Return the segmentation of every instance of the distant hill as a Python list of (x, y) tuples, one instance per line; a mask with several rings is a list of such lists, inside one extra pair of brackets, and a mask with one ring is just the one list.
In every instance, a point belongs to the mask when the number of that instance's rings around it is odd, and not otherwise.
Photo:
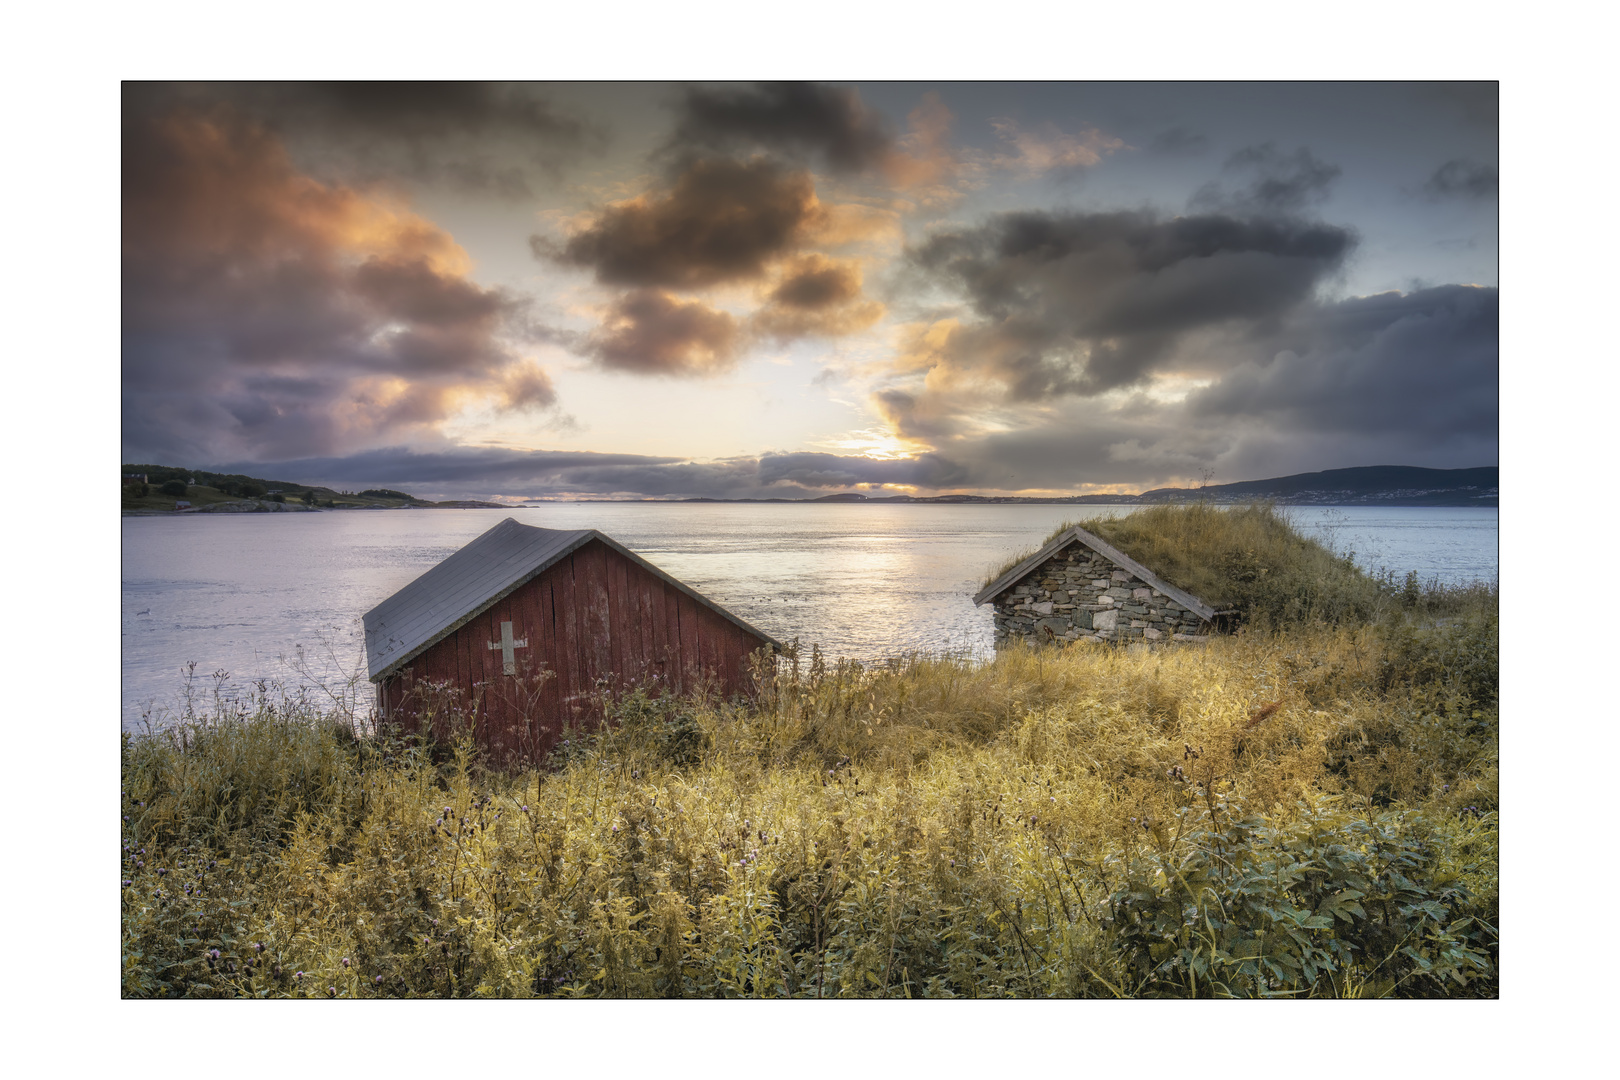
[(784, 499), (691, 499), (687, 502), (925, 503), (1062, 504), (1155, 504), (1200, 499), (1221, 502), (1267, 500), (1290, 505), (1476, 506), (1498, 506), (1498, 466), (1445, 470), (1403, 466), (1369, 466), (1290, 475), (1284, 477), (1194, 488), (1158, 488), (1137, 495), (1117, 494), (1053, 497), (951, 495), (927, 497), (909, 496), (868, 496), (858, 493), (844, 493), (803, 500)]
[[(809, 499), (688, 499), (681, 502), (1035, 504), (1155, 504), (1200, 499), (1221, 502), (1268, 500), (1287, 505), (1454, 506), (1498, 506), (1498, 466), (1443, 470), (1405, 466), (1372, 466), (1323, 471), (1195, 488), (1158, 488), (1141, 493), (1051, 497), (953, 495), (933, 496), (871, 496), (849, 492)], [(124, 464), (123, 474), (147, 474), (151, 493), (135, 499), (125, 482), (124, 510), (134, 512), (171, 511), (176, 497), (158, 494), (165, 480), (196, 481), (197, 486), (186, 496), (198, 507), (240, 499), (280, 498), (319, 508), (499, 508), (500, 504), (462, 500), (434, 503), (388, 488), (349, 493), (285, 480), (270, 480), (169, 466)], [(665, 500), (588, 500), (593, 501), (661, 501)]]
[[(122, 464), (122, 511), (133, 514), (173, 513), (177, 500), (189, 501), (192, 513), (214, 510), (279, 509), (499, 508), (500, 504), (463, 500), (434, 503), (393, 489), (376, 488), (357, 492), (339, 491), (318, 485), (162, 465)], [(184, 495), (162, 493), (162, 485), (173, 482), (185, 485)], [(142, 475), (146, 477), (145, 493), (129, 477)]]
[(1191, 497), (1202, 497), (1218, 501), (1266, 499), (1289, 504), (1366, 505), (1497, 506), (1499, 468), (1495, 466), (1463, 469), (1442, 470), (1403, 466), (1370, 466), (1291, 475), (1278, 478), (1207, 486), (1197, 489), (1164, 488), (1147, 491), (1137, 497), (1137, 502), (1154, 503), (1181, 501)]

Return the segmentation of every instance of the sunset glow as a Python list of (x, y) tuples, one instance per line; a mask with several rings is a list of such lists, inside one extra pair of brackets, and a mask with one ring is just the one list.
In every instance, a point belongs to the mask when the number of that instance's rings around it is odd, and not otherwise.
[(126, 84), (123, 93), (123, 458), (358, 488), (387, 485), (432, 498), (810, 498), (846, 492), (1079, 495), (1385, 463), (1455, 469), (1496, 463), (1498, 415), (1496, 84), (1190, 84)]

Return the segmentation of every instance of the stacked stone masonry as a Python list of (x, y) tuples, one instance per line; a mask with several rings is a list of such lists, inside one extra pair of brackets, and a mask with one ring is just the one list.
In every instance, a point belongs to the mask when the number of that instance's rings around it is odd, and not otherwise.
[(994, 600), (995, 646), (1000, 649), (1020, 639), (1038, 644), (1079, 641), (1105, 642), (1134, 640), (1161, 641), (1206, 634), (1208, 629), (1198, 615), (1077, 541), (1057, 553)]

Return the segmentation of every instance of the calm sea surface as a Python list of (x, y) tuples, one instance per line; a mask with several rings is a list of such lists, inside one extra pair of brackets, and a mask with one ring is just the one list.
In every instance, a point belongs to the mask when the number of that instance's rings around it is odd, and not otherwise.
[[(820, 644), (830, 656), (876, 658), (913, 650), (990, 653), (991, 611), (973, 608), (970, 597), (990, 569), (1037, 543), (1062, 522), (1129, 507), (1050, 505), (558, 504), (507, 511), (461, 510), (377, 511), (131, 518), (122, 519), (122, 723), (128, 729), (178, 708), (183, 671), (191, 661), (199, 677), (223, 670), (228, 692), (260, 679), (295, 686), (302, 681), (294, 663), (302, 646), (305, 669), (324, 680), (363, 668), (362, 614), (506, 515), (536, 527), (598, 528), (770, 635)], [(1365, 565), (1452, 583), (1497, 578), (1499, 513), (1493, 508), (1293, 508), (1295, 522)]]

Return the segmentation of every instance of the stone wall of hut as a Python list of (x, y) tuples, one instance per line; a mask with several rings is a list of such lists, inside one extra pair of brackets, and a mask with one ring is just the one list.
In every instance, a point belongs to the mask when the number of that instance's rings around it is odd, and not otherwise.
[(1135, 640), (1160, 641), (1207, 634), (1208, 626), (1195, 613), (1077, 541), (1059, 552), (994, 600), (995, 645), (998, 649), (1021, 639), (1042, 643), (1084, 640), (1098, 642)]

